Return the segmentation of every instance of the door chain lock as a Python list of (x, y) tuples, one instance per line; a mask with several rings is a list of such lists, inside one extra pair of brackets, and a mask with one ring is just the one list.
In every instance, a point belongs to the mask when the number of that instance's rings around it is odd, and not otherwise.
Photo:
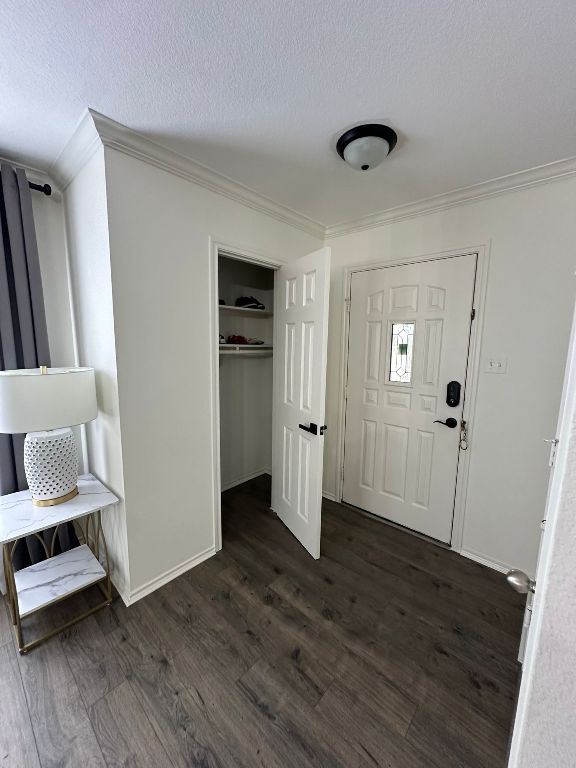
[(550, 451), (548, 464), (551, 469), (554, 466), (557, 448), (559, 442), (558, 438), (552, 438), (550, 439), (545, 439), (544, 442), (550, 444)]
[(461, 421), (460, 443), (459, 446), (462, 451), (468, 450), (469, 445), (467, 422), (463, 419)]

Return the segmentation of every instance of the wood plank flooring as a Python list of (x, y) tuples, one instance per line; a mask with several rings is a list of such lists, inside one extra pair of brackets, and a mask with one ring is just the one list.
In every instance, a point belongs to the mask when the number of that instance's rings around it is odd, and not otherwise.
[[(128, 609), (119, 601), (25, 656), (19, 657), (0, 605), (0, 764), (20, 768), (127, 766), (134, 768), (246, 767), (285, 768), (504, 768), (518, 675), (516, 659), (524, 601), (506, 587), (504, 577), (454, 554), (332, 502), (324, 502), (321, 560), (313, 561), (269, 509), (269, 478), (264, 476), (223, 494), (224, 549), (216, 556)], [(59, 605), (38, 622), (60, 621), (67, 611), (95, 598), (89, 594)]]

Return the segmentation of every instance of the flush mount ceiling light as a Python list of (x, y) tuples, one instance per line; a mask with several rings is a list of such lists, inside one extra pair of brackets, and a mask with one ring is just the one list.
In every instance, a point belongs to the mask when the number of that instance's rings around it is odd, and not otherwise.
[(349, 129), (339, 137), (336, 147), (337, 151), (341, 158), (357, 170), (367, 171), (380, 165), (383, 161), (394, 148), (397, 142), (397, 133), (389, 127), (381, 124), (365, 124)]

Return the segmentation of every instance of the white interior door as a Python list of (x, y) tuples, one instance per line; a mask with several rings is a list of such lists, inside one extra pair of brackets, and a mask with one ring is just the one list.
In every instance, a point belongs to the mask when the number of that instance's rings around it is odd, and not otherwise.
[(330, 258), (330, 248), (323, 248), (281, 268), (275, 275), (275, 328), (274, 357), (272, 507), (279, 517), (314, 558), (320, 557), (320, 544), (325, 401)]
[[(549, 464), (551, 471), (544, 514), (541, 526), (542, 532), (536, 569), (535, 582), (540, 593), (547, 580), (552, 557), (552, 543), (560, 499), (562, 482), (566, 471), (567, 449), (573, 424), (576, 396), (576, 309), (573, 316), (563, 387), (556, 430), (556, 437), (544, 440), (550, 445)], [(534, 596), (532, 592), (528, 592), (518, 656), (518, 661), (523, 665), (528, 642), (528, 638), (531, 631), (532, 623)]]
[[(387, 519), (444, 542), (451, 542), (454, 501), (476, 267), (476, 254), (352, 273), (351, 282), (350, 323), (343, 497), (345, 501)], [(458, 382), (460, 390), (458, 404), (447, 404), (449, 382)]]

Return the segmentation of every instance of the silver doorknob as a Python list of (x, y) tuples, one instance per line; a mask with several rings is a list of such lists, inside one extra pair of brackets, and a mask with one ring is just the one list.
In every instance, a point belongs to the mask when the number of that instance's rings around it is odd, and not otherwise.
[(519, 593), (524, 594), (535, 591), (536, 582), (529, 577), (526, 573), (520, 570), (514, 569), (508, 572), (506, 576), (508, 584), (516, 591)]

